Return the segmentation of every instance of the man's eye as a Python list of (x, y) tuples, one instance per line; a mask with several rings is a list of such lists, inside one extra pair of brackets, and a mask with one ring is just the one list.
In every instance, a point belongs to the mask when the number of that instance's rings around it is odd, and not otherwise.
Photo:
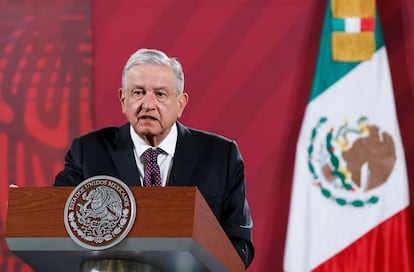
[(135, 90), (133, 90), (133, 94), (136, 95), (140, 96), (141, 95), (143, 94), (143, 90), (137, 89)]
[(168, 95), (164, 92), (157, 92), (157, 96), (161, 98), (163, 98), (167, 96)]

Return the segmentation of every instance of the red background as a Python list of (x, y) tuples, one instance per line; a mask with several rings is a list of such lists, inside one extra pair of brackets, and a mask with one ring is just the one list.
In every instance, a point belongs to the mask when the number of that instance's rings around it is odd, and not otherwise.
[[(62, 167), (63, 157), (73, 137), (104, 126), (125, 123), (117, 97), (122, 67), (131, 53), (141, 47), (158, 48), (179, 59), (183, 65), (186, 79), (185, 89), (190, 94), (190, 101), (181, 120), (186, 125), (222, 134), (237, 141), (245, 159), (248, 195), (254, 222), (254, 239), (257, 253), (249, 271), (282, 271), (282, 264), (296, 142), (308, 96), (313, 75), (326, 1), (308, 0), (154, 0), (150, 1), (118, 0), (92, 1), (58, 0), (41, 1), (29, 0), (0, 0), (0, 232), (3, 237), (8, 183), (16, 183), (21, 186), (52, 186), (55, 173)], [(414, 183), (414, 58), (414, 5), (411, 0), (377, 1), (388, 51), (395, 92), (395, 96), (410, 182)], [(0, 271), (31, 271), (10, 254), (3, 240), (1, 244)], [(414, 199), (414, 185), (411, 185), (411, 199)]]

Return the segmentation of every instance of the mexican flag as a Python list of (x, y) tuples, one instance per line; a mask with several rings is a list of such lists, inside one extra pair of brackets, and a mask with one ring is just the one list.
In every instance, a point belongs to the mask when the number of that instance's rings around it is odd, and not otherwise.
[(409, 215), (409, 192), (403, 146), (400, 135), (386, 50), (382, 36), (379, 18), (374, 0), (328, 0), (313, 83), (297, 145), (291, 201), (283, 269), (288, 272), (321, 271), (413, 271)]

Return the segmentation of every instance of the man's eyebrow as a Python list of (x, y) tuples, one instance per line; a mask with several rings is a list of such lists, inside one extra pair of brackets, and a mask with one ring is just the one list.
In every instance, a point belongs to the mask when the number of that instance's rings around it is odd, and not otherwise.
[[(147, 88), (146, 88), (142, 85), (138, 84), (134, 84), (131, 89), (132, 90), (138, 89), (147, 90)], [(169, 88), (166, 86), (157, 86), (159, 87), (151, 88), (152, 89), (155, 91), (165, 90)]]
[(143, 86), (138, 84), (134, 84), (132, 87), (132, 89), (138, 89), (136, 88), (143, 89), (145, 88)]
[(162, 86), (154, 88), (154, 90), (158, 91), (159, 90), (163, 90), (168, 89), (167, 86)]

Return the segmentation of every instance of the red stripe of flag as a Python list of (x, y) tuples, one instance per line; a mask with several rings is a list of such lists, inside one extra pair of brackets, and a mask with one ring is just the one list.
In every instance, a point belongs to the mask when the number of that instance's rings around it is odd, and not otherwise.
[(411, 246), (412, 236), (411, 238), (409, 208), (405, 208), (390, 218), (381, 223), (343, 250), (311, 271), (314, 272), (337, 271), (335, 272), (351, 271), (380, 272), (397, 271), (402, 272), (412, 272), (413, 262), (412, 258), (413, 254)]

